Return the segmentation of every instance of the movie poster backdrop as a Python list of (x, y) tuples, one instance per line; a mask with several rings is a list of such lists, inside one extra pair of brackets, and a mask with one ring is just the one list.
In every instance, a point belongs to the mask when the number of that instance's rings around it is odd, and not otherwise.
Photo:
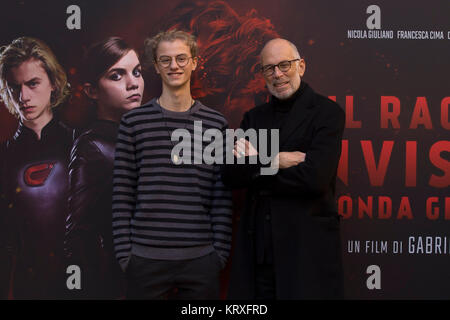
[[(338, 102), (346, 113), (346, 123), (338, 172), (336, 201), (341, 219), (342, 250), (345, 274), (345, 296), (349, 299), (450, 299), (450, 293), (450, 119), (450, 22), (448, 15), (450, 4), (448, 0), (417, 1), (359, 0), (347, 1), (301, 0), (157, 1), (152, 0), (108, 1), (50, 1), (2, 1), (0, 13), (0, 45), (5, 45), (21, 35), (40, 38), (50, 46), (67, 72), (72, 92), (70, 99), (57, 110), (61, 119), (71, 127), (80, 128), (88, 122), (92, 113), (82, 91), (79, 75), (81, 58), (88, 45), (109, 36), (120, 36), (142, 52), (144, 39), (166, 29), (177, 28), (191, 32), (197, 36), (200, 49), (199, 64), (192, 81), (192, 93), (195, 98), (223, 113), (233, 129), (238, 126), (244, 112), (269, 99), (259, 67), (258, 55), (265, 42), (274, 37), (286, 38), (295, 43), (306, 62), (305, 80), (318, 92)], [(14, 134), (18, 122), (2, 105), (0, 109), (0, 140), (5, 141)], [(144, 103), (160, 93), (160, 81), (151, 65), (144, 72), (145, 88)], [(242, 194), (235, 193), (235, 223), (240, 213)], [(225, 296), (229, 268), (225, 268), (222, 278)]]

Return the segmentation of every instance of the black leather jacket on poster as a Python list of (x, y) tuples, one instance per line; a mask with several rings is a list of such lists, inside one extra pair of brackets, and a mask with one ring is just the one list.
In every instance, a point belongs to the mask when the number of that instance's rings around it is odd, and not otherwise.
[(71, 159), (69, 167), (70, 182), (69, 211), (66, 227), (66, 249), (71, 261), (81, 267), (81, 273), (84, 278), (84, 286), (78, 297), (83, 298), (118, 298), (122, 297), (123, 276), (118, 263), (115, 258), (112, 236), (112, 180), (114, 156), (118, 127), (118, 123), (105, 120), (95, 120), (88, 129), (81, 133), (75, 141), (71, 153)]
[(8, 292), (13, 298), (22, 299), (38, 299), (63, 298), (66, 291), (66, 271), (67, 265), (64, 259), (64, 228), (67, 211), (68, 179), (68, 164), (70, 148), (72, 143), (72, 131), (53, 118), (42, 130), (40, 141), (33, 131), (20, 123), (18, 129), (13, 138), (8, 141), (2, 146), (0, 184), (3, 205), (0, 212), (1, 223), (0, 228), (0, 253), (1, 257), (0, 266), (3, 299)]

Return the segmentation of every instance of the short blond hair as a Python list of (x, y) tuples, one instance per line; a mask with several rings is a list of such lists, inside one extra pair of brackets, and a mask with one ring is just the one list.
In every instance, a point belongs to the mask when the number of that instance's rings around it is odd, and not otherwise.
[(197, 57), (198, 52), (198, 48), (195, 36), (187, 32), (175, 29), (166, 31), (160, 32), (155, 36), (151, 38), (147, 38), (144, 43), (144, 54), (146, 62), (149, 66), (153, 62), (157, 62), (157, 50), (160, 43), (164, 41), (168, 41), (172, 42), (178, 39), (185, 41), (190, 50), (192, 58)]
[(31, 59), (36, 59), (40, 61), (49, 78), (54, 89), (51, 96), (50, 103), (50, 107), (55, 107), (62, 103), (70, 93), (69, 86), (67, 80), (67, 76), (64, 70), (49, 47), (41, 40), (29, 37), (22, 37), (13, 40), (11, 44), (4, 46), (0, 48), (0, 97), (9, 111), (9, 112), (18, 117), (18, 113), (14, 107), (14, 100), (9, 89), (7, 79), (8, 74), (11, 68), (18, 67), (23, 63)]

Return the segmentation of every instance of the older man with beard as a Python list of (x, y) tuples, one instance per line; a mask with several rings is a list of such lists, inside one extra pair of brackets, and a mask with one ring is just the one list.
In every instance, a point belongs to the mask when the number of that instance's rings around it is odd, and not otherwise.
[[(339, 220), (335, 203), (335, 183), (345, 119), (344, 111), (334, 102), (314, 92), (309, 85), (302, 80), (306, 65), (294, 44), (284, 39), (274, 39), (266, 43), (261, 53), (261, 70), (268, 89), (272, 96), (270, 102), (258, 106), (245, 113), (241, 125), (241, 129), (280, 129), (279, 153), (275, 155), (271, 164), (280, 168), (275, 175), (260, 175), (262, 164), (226, 165), (223, 174), (224, 184), (234, 188), (248, 188), (245, 209), (241, 217), (232, 264), (229, 299), (334, 299), (342, 297), (342, 272), (339, 227)], [(246, 157), (246, 163), (254, 163), (251, 158), (257, 158), (261, 145), (254, 146), (248, 141), (240, 138), (234, 146), (235, 157)]]

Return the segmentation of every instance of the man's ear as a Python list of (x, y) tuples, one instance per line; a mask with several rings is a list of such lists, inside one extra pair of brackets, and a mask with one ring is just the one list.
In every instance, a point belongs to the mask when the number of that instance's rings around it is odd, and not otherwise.
[(90, 83), (84, 83), (83, 86), (83, 90), (86, 95), (91, 99), (96, 100), (98, 99), (98, 92), (97, 88), (93, 87)]
[(159, 68), (157, 62), (153, 62), (154, 66), (155, 69), (157, 74), (160, 74)]
[(192, 70), (193, 72), (196, 68), (198, 63), (198, 59), (199, 58), (196, 57), (192, 58), (192, 63), (193, 67)]
[(300, 59), (300, 61), (298, 63), (298, 68), (300, 77), (303, 77), (304, 74), (306, 69), (306, 63), (304, 59)]

